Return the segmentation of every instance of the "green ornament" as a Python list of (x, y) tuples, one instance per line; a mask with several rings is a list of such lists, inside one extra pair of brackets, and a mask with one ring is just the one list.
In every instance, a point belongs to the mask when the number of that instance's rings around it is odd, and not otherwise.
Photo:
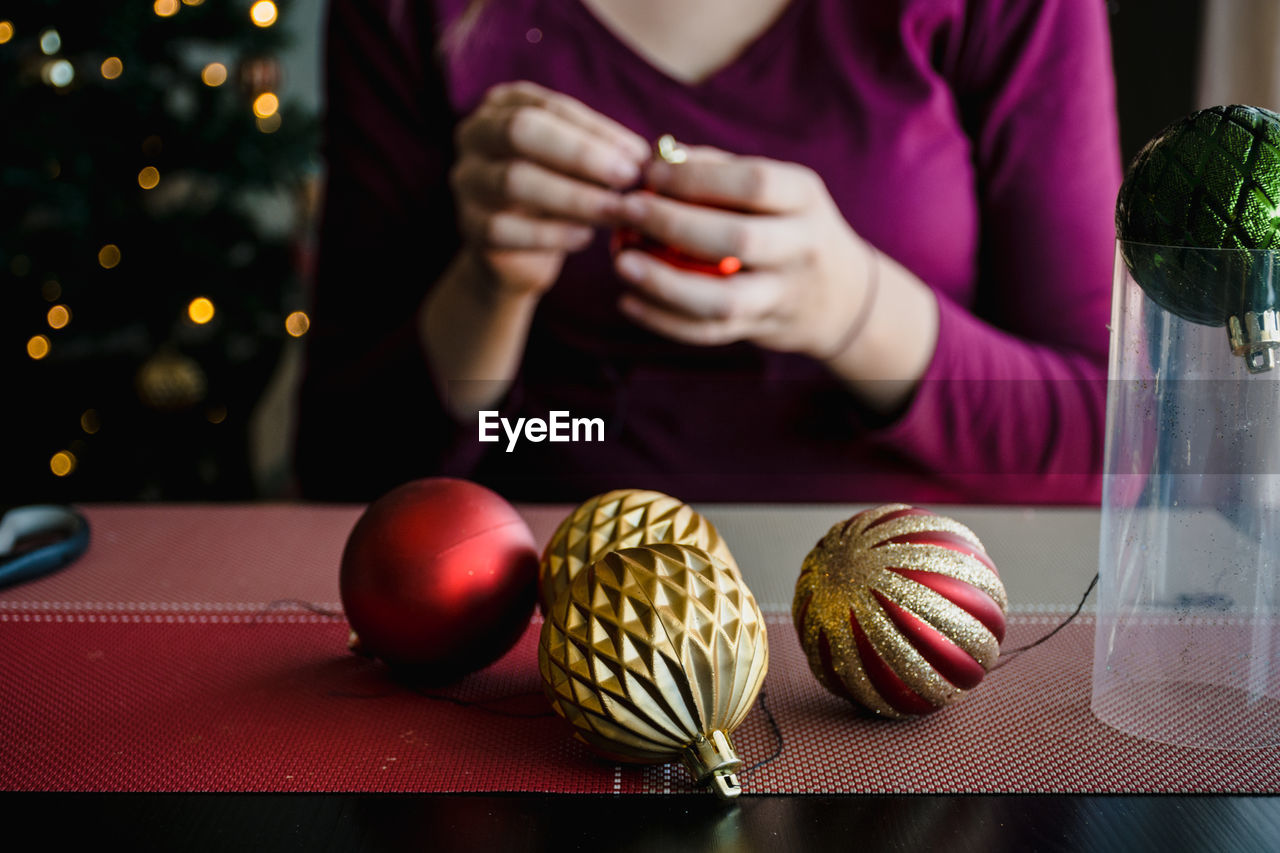
[(1275, 365), (1275, 350), (1280, 347), (1277, 310), (1280, 306), (1280, 114), (1252, 106), (1232, 105), (1207, 108), (1180, 119), (1150, 141), (1131, 163), (1118, 196), (1116, 222), (1122, 256), (1135, 280), (1155, 303), (1186, 320), (1206, 325), (1228, 327), (1233, 352), (1245, 358), (1251, 372), (1269, 369)]

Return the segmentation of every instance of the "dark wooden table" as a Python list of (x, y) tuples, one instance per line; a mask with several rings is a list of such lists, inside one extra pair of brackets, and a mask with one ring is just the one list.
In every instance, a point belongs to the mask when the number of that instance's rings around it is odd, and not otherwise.
[(1280, 799), (1269, 797), (1175, 796), (745, 796), (729, 807), (708, 796), (187, 794), (30, 794), (6, 794), (2, 800), (8, 838), (38, 838), (53, 849), (93, 849), (107, 845), (123, 850), (416, 851), (679, 851), (983, 851), (1264, 851), (1280, 849)]

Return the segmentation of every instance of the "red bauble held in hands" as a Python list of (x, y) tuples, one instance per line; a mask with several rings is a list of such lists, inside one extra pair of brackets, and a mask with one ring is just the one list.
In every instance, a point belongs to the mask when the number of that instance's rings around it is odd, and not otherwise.
[(655, 240), (633, 229), (620, 227), (613, 232), (610, 245), (611, 254), (615, 256), (624, 250), (633, 249), (647, 252), (678, 268), (720, 277), (731, 275), (741, 269), (741, 260), (732, 256), (725, 257), (717, 261), (707, 261)]
[(345, 613), (352, 629), (352, 649), (385, 661), (401, 675), (415, 680), (444, 683), (490, 664), (512, 647), (528, 625), (536, 597), (538, 556), (531, 531), (511, 505), (495, 492), (468, 481), (432, 477), (403, 484), (373, 502), (357, 522), (348, 539), (341, 561), (340, 590)]
[[(743, 263), (736, 257), (730, 256), (714, 260), (707, 260), (697, 257), (672, 246), (666, 245), (632, 228), (620, 227), (614, 230), (610, 243), (610, 253), (614, 256), (625, 250), (632, 249), (647, 252), (678, 268), (715, 276), (729, 276), (740, 270)], [(670, 134), (661, 136), (655, 145), (654, 156), (668, 163), (677, 164), (687, 161), (687, 152)]]

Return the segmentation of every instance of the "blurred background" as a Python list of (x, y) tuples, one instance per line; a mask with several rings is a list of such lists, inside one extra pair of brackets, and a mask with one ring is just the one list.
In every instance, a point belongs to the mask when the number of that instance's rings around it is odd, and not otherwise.
[[(294, 402), (308, 327), (308, 287), (324, 173), (320, 147), (324, 0), (23, 0), (0, 8), (0, 360), (6, 393), (0, 403), (0, 504), (140, 500), (280, 500), (295, 496), (290, 466)], [(1166, 124), (1200, 106), (1243, 102), (1280, 111), (1280, 0), (1109, 0), (1125, 161)]]
[(288, 494), (290, 400), (307, 327), (307, 283), (322, 174), (319, 140), (322, 1), (316, 0), (111, 0), (92, 3), (25, 0), (0, 8), (0, 81), (4, 119), (0, 180), (0, 372), (6, 380), (4, 439), (0, 444), (0, 500), (11, 501), (241, 499)]

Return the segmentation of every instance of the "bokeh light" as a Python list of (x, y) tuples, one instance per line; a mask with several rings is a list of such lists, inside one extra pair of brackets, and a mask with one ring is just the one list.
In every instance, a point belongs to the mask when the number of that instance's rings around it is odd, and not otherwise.
[(140, 187), (145, 190), (149, 190), (154, 188), (160, 183), (160, 175), (158, 169), (153, 166), (148, 166), (139, 171), (137, 180)]
[(52, 472), (55, 476), (64, 477), (72, 473), (75, 469), (77, 460), (74, 454), (67, 450), (60, 450), (51, 457), (49, 465)]
[(41, 293), (43, 298), (49, 302), (55, 302), (62, 296), (62, 288), (60, 283), (56, 278), (45, 279), (41, 286)]
[(274, 2), (270, 0), (260, 0), (254, 3), (250, 9), (250, 14), (251, 18), (256, 25), (260, 27), (268, 27), (272, 25), (276, 22), (278, 15), (277, 8)]
[(276, 113), (264, 118), (257, 118), (256, 121), (257, 126), (260, 131), (268, 134), (273, 133), (279, 129), (282, 123), (279, 113)]
[(253, 105), (254, 114), (259, 118), (267, 118), (276, 114), (279, 107), (279, 101), (277, 96), (271, 92), (264, 92), (255, 98)]
[(87, 434), (92, 435), (97, 433), (101, 427), (101, 421), (100, 416), (96, 409), (90, 408), (83, 412), (80, 418), (80, 424), (83, 431)]
[(287, 316), (285, 320), (285, 327), (288, 334), (293, 337), (300, 337), (308, 332), (310, 324), (309, 316), (303, 311), (294, 311)]
[(42, 334), (30, 337), (26, 345), (28, 356), (35, 360), (41, 360), (48, 355), (51, 349), (51, 343), (49, 338)]
[(189, 319), (194, 323), (200, 325), (206, 324), (212, 320), (215, 314), (215, 308), (213, 302), (206, 297), (201, 296), (193, 299), (188, 305), (187, 312)]
[(12, 38), (14, 34), (14, 29), (12, 23), (7, 20), (0, 20), (0, 45), (9, 42)]
[(212, 87), (217, 87), (222, 85), (227, 80), (228, 74), (227, 68), (223, 63), (217, 62), (210, 62), (202, 68), (201, 76), (202, 82), (206, 85)]
[(174, 15), (179, 11), (180, 5), (179, 0), (155, 0), (153, 7), (155, 14), (161, 17), (169, 17)]
[(223, 406), (210, 407), (206, 412), (206, 420), (212, 424), (219, 424), (226, 420), (227, 414), (227, 409)]
[(105, 269), (112, 269), (120, 263), (121, 259), (121, 250), (114, 244), (106, 244), (100, 250), (98, 254), (98, 260), (100, 265)]
[(57, 53), (61, 47), (61, 38), (59, 33), (53, 29), (48, 29), (41, 33), (39, 45), (43, 54), (51, 56)]
[(71, 314), (66, 305), (59, 304), (51, 307), (48, 311), (46, 317), (49, 326), (54, 329), (62, 329), (70, 322)]
[(75, 74), (73, 65), (67, 59), (58, 59), (44, 65), (43, 73), (48, 83), (58, 88), (66, 87), (73, 81)]
[(112, 56), (104, 60), (101, 65), (101, 73), (104, 78), (110, 80), (114, 80), (121, 76), (123, 69), (122, 61), (118, 57)]

